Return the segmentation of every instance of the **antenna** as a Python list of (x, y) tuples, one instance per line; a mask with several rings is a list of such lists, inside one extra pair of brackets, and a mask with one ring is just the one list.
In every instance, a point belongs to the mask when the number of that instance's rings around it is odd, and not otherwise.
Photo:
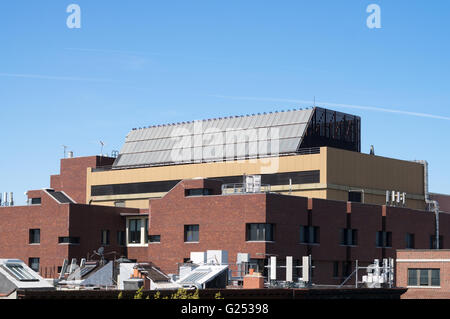
[(314, 98), (313, 107), (317, 106), (314, 104), (316, 104), (315, 101), (316, 99), (314, 95)]
[(103, 148), (105, 144), (103, 141), (100, 141), (101, 149), (100, 155), (103, 156)]
[(66, 158), (66, 151), (68, 147), (69, 146), (63, 145), (62, 146), (64, 150), (64, 157), (62, 158)]

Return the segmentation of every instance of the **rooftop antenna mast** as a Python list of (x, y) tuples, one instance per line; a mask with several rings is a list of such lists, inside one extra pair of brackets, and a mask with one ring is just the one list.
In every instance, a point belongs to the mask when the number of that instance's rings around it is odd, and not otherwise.
[(101, 151), (100, 155), (103, 156), (103, 148), (105, 144), (103, 141), (100, 141), (101, 147)]
[(66, 151), (68, 147), (69, 146), (63, 145), (62, 146), (64, 150), (64, 157), (62, 158), (66, 158)]

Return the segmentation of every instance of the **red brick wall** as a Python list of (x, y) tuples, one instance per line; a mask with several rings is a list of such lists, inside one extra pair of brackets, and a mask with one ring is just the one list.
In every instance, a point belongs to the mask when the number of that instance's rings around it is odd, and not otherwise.
[[(81, 258), (86, 258), (88, 253), (92, 255), (93, 250), (97, 250), (101, 245), (101, 230), (110, 229), (110, 245), (105, 247), (105, 253), (116, 251), (118, 257), (126, 254), (126, 248), (118, 246), (116, 240), (116, 230), (125, 230), (125, 218), (120, 216), (120, 213), (139, 213), (137, 209), (82, 205), (76, 204), (59, 204), (52, 198), (42, 191), (29, 191), (28, 197), (41, 197), (42, 201), (41, 205), (6, 207), (0, 208), (0, 258), (22, 259), (27, 265), (30, 257), (40, 258), (40, 274), (45, 277), (58, 277), (57, 268), (62, 265), (64, 259), (77, 258), (79, 264)], [(68, 237), (66, 236), (80, 237), (80, 245), (58, 244), (58, 237)], [(29, 229), (40, 229), (40, 244), (29, 244)], [(114, 255), (108, 254), (107, 258), (112, 259)]]
[[(434, 233), (434, 214), (414, 210), (319, 199), (310, 199), (293, 196), (270, 194), (255, 194), (216, 196), (184, 197), (184, 186), (189, 187), (202, 181), (183, 181), (163, 198), (150, 201), (149, 234), (154, 235), (161, 235), (161, 243), (148, 245), (148, 259), (167, 272), (173, 273), (177, 271), (176, 264), (189, 257), (191, 251), (204, 251), (214, 249), (228, 250), (230, 264), (235, 263), (237, 252), (249, 252), (252, 258), (262, 258), (264, 254), (278, 255), (279, 263), (284, 263), (285, 256), (291, 256), (295, 259), (311, 254), (315, 266), (313, 282), (323, 284), (340, 284), (346, 278), (342, 276), (342, 262), (350, 262), (354, 266), (357, 259), (360, 266), (366, 266), (376, 259), (395, 257), (395, 250), (405, 248), (406, 242), (405, 237), (407, 232), (414, 233), (416, 248), (428, 248), (430, 235)], [(245, 223), (275, 223), (275, 242), (246, 242)], [(312, 245), (301, 244), (299, 234), (301, 225), (320, 226), (320, 243)], [(358, 242), (356, 246), (340, 246), (340, 228), (358, 229)], [(200, 224), (200, 243), (184, 243), (184, 227), (188, 224)], [(392, 247), (380, 248), (376, 246), (376, 231), (392, 231)], [(444, 233), (449, 233), (450, 221), (447, 214), (441, 214), (441, 228)], [(339, 278), (333, 278), (333, 262), (339, 262)], [(279, 278), (283, 278), (284, 274), (280, 269)], [(348, 284), (354, 284), (353, 277)]]
[[(421, 288), (408, 288), (407, 292), (402, 295), (402, 299), (450, 299), (450, 250), (399, 250), (397, 253), (397, 259), (410, 259), (412, 262), (397, 262), (396, 267), (397, 287), (407, 287), (407, 274), (408, 268), (420, 268), (425, 269), (436, 268), (440, 269), (440, 288), (429, 287)], [(420, 259), (436, 259), (436, 261), (437, 262), (421, 262), (413, 261)], [(447, 262), (439, 262), (437, 259), (444, 259)]]
[(88, 157), (82, 157), (61, 159), (60, 174), (51, 176), (50, 187), (58, 191), (63, 191), (78, 203), (86, 203), (87, 171), (87, 167), (97, 168), (95, 167), (112, 165), (115, 159), (114, 158), (95, 156)]

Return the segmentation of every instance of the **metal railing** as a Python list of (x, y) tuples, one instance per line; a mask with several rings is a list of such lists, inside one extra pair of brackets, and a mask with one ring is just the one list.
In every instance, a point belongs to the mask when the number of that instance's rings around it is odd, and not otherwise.
[(260, 186), (246, 187), (246, 184), (242, 183), (235, 183), (233, 184), (223, 184), (222, 187), (222, 195), (233, 194), (255, 193), (269, 193), (271, 189), (269, 184), (261, 184)]

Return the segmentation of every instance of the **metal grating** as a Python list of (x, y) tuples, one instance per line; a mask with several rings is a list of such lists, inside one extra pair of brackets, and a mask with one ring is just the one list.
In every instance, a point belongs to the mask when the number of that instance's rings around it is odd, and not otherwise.
[(181, 284), (192, 283), (196, 283), (210, 273), (211, 273), (211, 270), (207, 270), (205, 271), (195, 271), (180, 282)]

